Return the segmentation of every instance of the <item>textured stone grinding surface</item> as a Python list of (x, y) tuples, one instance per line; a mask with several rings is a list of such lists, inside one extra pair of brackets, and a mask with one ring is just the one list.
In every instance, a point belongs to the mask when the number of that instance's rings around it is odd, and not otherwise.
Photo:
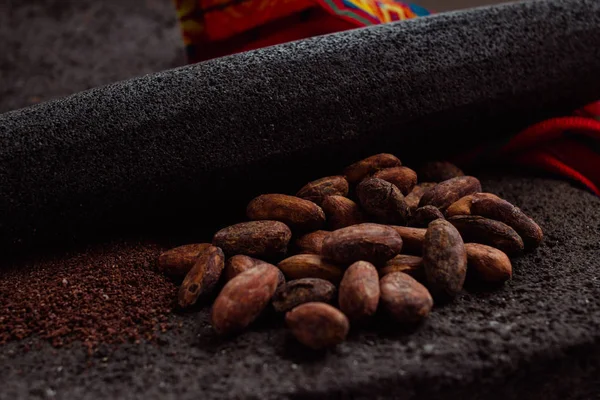
[(0, 105), (0, 113), (45, 101), (116, 81), (163, 70), (184, 64), (183, 45), (173, 2), (167, 0), (123, 1), (113, 0), (97, 1), (75, 0), (34, 0), (25, 2), (17, 0), (1, 0), (0, 5)]
[[(211, 212), (230, 198), (247, 198), (266, 190), (272, 182), (297, 177), (298, 181), (333, 172), (361, 156), (381, 150), (392, 150), (411, 158), (447, 154), (474, 144), (471, 134), (483, 140), (506, 134), (547, 116), (561, 114), (596, 98), (600, 90), (600, 3), (594, 0), (549, 0), (455, 12), (325, 36), (210, 61), (91, 90), (63, 99), (0, 115), (0, 246), (14, 250), (33, 241), (67, 240), (131, 230), (167, 232), (204, 229), (210, 231), (225, 218), (237, 219), (241, 216)], [(321, 162), (306, 163), (311, 156)]]
[(540, 248), (514, 261), (514, 278), (502, 289), (489, 292), (466, 291), (451, 304), (435, 310), (427, 322), (413, 333), (398, 332), (382, 327), (353, 332), (347, 341), (334, 350), (323, 353), (310, 352), (294, 343), (276, 321), (265, 321), (230, 342), (216, 338), (209, 324), (207, 310), (173, 317), (182, 327), (165, 335), (161, 345), (125, 345), (112, 349), (102, 348), (91, 359), (76, 345), (56, 350), (44, 345), (41, 349), (22, 353), (22, 343), (6, 345), (0, 351), (0, 399), (36, 398), (79, 399), (115, 398), (185, 399), (223, 397), (232, 398), (333, 398), (344, 395), (370, 399), (391, 396), (398, 398), (541, 399), (591, 399), (600, 391), (598, 352), (600, 348), (600, 245), (597, 234), (600, 229), (600, 199), (562, 182), (538, 178), (512, 177), (482, 179), (483, 187), (517, 204), (538, 221), (545, 231), (546, 239)]

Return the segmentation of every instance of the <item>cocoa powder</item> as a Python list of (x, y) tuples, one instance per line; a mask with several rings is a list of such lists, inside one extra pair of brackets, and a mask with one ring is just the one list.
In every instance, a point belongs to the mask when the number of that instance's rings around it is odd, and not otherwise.
[(127, 243), (96, 246), (81, 252), (31, 261), (24, 264), (6, 266), (0, 272), (0, 302), (2, 309), (0, 316), (0, 344), (31, 337), (41, 338), (57, 348), (75, 341), (82, 341), (90, 353), (100, 344), (113, 344), (156, 340), (158, 333), (171, 327), (168, 317), (175, 305), (177, 286), (162, 273), (155, 269), (155, 261), (162, 249), (156, 245), (133, 243)]

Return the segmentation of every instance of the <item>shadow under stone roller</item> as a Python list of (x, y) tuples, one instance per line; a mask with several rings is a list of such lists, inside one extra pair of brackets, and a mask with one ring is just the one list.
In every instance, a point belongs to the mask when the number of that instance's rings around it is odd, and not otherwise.
[(393, 152), (406, 159), (432, 158), (463, 151), (485, 140), (501, 137), (540, 119), (570, 111), (600, 95), (600, 3), (595, 0), (551, 0), (512, 4), (450, 13), (323, 36), (244, 53), (116, 83), (57, 100), (0, 115), (0, 249), (10, 250), (133, 233), (170, 236), (192, 231), (196, 236), (240, 219), (227, 204), (243, 204), (257, 193), (295, 191), (305, 182), (338, 170), (360, 157), (380, 151)]

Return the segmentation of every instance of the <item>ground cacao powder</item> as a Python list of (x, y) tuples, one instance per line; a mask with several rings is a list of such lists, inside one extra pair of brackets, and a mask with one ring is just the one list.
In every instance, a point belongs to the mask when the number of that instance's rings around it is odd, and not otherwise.
[(158, 333), (170, 327), (168, 316), (172, 311), (177, 292), (177, 286), (156, 269), (154, 263), (161, 250), (159, 246), (147, 244), (121, 244), (96, 246), (87, 250), (58, 257), (52, 257), (0, 268), (0, 344), (30, 337), (37, 337), (48, 341), (54, 346), (59, 347), (75, 341), (81, 341), (91, 353), (100, 344), (112, 344), (156, 339)]

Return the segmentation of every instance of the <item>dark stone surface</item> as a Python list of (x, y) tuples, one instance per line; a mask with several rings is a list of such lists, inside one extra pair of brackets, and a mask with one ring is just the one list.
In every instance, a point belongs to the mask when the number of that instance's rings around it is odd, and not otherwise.
[[(272, 182), (297, 182), (336, 170), (361, 156), (384, 150), (402, 153), (409, 164), (417, 157), (447, 155), (477, 143), (469, 135), (485, 140), (500, 137), (546, 117), (567, 112), (587, 101), (595, 100), (600, 90), (600, 3), (594, 0), (550, 0), (458, 12), (350, 31), (241, 54), (97, 88), (63, 99), (0, 115), (0, 248), (11, 252), (24, 245), (89, 239), (92, 235), (139, 232), (209, 231), (241, 216), (215, 212), (225, 202), (233, 198), (246, 199), (269, 188)], [(320, 162), (306, 162), (312, 157)]]
[(505, 177), (482, 179), (484, 189), (500, 195), (520, 206), (540, 223), (547, 236), (541, 248), (514, 260), (514, 279), (503, 288), (492, 291), (466, 290), (455, 302), (435, 310), (426, 323), (413, 333), (394, 332), (390, 327), (355, 330), (347, 341), (334, 350), (316, 354), (300, 347), (290, 339), (279, 321), (263, 322), (233, 340), (225, 341), (216, 338), (209, 324), (207, 310), (173, 317), (184, 324), (179, 331), (166, 334), (162, 345), (124, 345), (111, 349), (103, 348), (89, 360), (84, 350), (76, 344), (56, 351), (48, 346), (23, 354), (22, 343), (6, 345), (0, 350), (0, 399), (38, 398), (77, 399), (119, 398), (168, 399), (223, 398), (345, 398), (518, 399), (592, 399), (600, 392), (600, 378), (597, 374), (600, 363), (600, 242), (600, 199), (562, 182), (537, 178)]
[(0, 113), (71, 94), (87, 89), (140, 75), (156, 72), (184, 64), (183, 46), (173, 0), (105, 0), (101, 1), (79, 0), (1, 0), (0, 5)]

